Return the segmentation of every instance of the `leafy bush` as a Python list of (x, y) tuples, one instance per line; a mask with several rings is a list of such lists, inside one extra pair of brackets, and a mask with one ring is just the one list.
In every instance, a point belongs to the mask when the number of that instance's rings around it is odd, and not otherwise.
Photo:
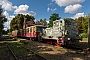
[(81, 38), (87, 38), (88, 36), (88, 34), (87, 33), (83, 33), (78, 36)]

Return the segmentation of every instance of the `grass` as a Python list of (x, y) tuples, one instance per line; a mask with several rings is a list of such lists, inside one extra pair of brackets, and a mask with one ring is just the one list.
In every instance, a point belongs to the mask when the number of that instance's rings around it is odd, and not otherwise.
[(1, 48), (0, 49), (0, 58), (6, 55), (8, 53), (5, 53), (9, 50), (5, 47)]
[(0, 48), (0, 53), (1, 55), (3, 53), (4, 55), (5, 51), (9, 50), (6, 48)]
[(22, 55), (26, 53), (28, 51), (21, 46), (24, 46), (28, 47), (28, 46), (22, 43), (18, 42), (17, 43), (13, 42), (15, 43), (9, 43), (9, 44), (14, 52), (16, 53), (14, 54), (21, 55)]
[(88, 40), (88, 38), (84, 38), (81, 40)]

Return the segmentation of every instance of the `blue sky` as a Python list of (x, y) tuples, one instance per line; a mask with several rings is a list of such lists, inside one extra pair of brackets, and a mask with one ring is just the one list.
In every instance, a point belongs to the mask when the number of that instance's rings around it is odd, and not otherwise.
[(81, 16), (85, 16), (88, 15), (89, 11), (90, 13), (89, 6), (90, 0), (0, 0), (0, 5), (3, 10), (3, 14), (7, 17), (8, 21), (8, 24), (6, 21), (5, 26), (8, 27), (9, 27), (9, 24), (12, 19), (13, 18), (18, 14), (25, 14), (23, 15), (28, 14), (34, 16), (36, 20), (38, 20), (46, 18), (47, 20), (48, 21), (49, 21), (49, 17), (50, 17), (52, 13), (56, 13), (60, 15), (59, 16), (63, 19), (64, 18), (77, 18)]

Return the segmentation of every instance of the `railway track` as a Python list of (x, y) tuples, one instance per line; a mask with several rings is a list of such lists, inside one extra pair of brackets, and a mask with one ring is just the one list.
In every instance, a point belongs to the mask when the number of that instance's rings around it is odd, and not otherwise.
[(24, 48), (28, 51), (32, 52), (31, 53), (44, 60), (48, 60), (47, 59), (43, 57), (31, 50), (27, 48), (23, 47)]
[[(7, 48), (6, 55), (7, 53), (6, 57), (8, 54), (8, 60), (48, 60), (46, 59), (33, 51), (28, 48), (24, 47), (25, 46), (20, 46), (21, 48), (26, 49), (26, 51), (30, 54), (27, 56), (22, 56), (22, 57), (17, 55), (15, 51), (13, 51), (13, 47), (12, 46), (5, 42), (6, 43), (2, 43), (7, 46), (4, 48)], [(0, 60), (2, 60), (1, 58)]]
[(14, 58), (14, 60), (19, 60), (11, 48), (8, 44), (8, 43), (5, 42), (6, 45), (10, 52)]
[(2, 42), (4, 43), (0, 43), (0, 50), (3, 52), (0, 52), (0, 60), (19, 60), (14, 53), (10, 47), (6, 42)]

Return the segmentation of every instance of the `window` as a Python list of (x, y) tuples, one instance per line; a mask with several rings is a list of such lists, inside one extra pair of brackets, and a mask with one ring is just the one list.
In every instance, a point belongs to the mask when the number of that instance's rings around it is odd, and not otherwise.
[(35, 28), (34, 26), (33, 31), (36, 32), (36, 27)]
[(29, 32), (29, 28), (28, 29), (27, 27), (26, 32)]
[(30, 28), (30, 32), (32, 32), (32, 28)]
[(58, 27), (59, 26), (59, 22), (57, 21), (56, 20), (55, 26)]
[(62, 21), (60, 21), (60, 26), (62, 26)]
[(59, 22), (62, 24), (62, 21)]
[(37, 31), (40, 32), (42, 32), (42, 28), (41, 27), (37, 27)]
[(56, 22), (55, 21), (53, 26), (55, 26)]

